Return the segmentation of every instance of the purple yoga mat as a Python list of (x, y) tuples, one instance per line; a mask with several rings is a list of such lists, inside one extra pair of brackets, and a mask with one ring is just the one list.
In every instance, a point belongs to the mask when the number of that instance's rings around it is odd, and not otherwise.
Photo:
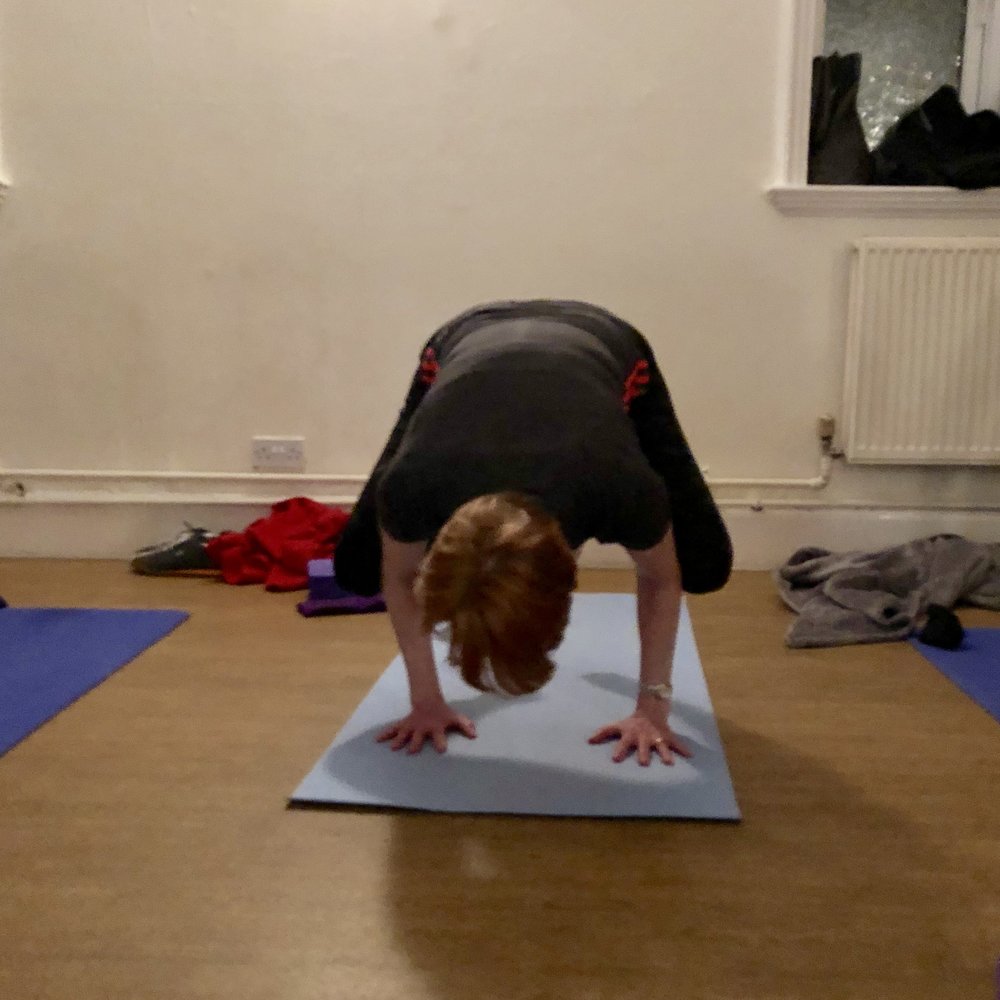
[(23, 609), (0, 607), (0, 756), (186, 620), (187, 612), (168, 610)]
[(969, 697), (1000, 722), (1000, 628), (967, 628), (962, 647), (954, 651), (943, 650), (923, 643), (915, 639), (910, 641), (914, 647)]

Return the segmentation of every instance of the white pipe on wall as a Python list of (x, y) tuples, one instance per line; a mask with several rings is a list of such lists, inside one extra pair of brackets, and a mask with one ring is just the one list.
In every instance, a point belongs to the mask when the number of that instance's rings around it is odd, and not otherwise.
[(805, 489), (816, 490), (825, 488), (829, 484), (832, 473), (832, 454), (822, 454), (818, 476), (808, 478), (772, 479), (731, 478), (707, 479), (708, 485), (715, 488), (770, 488)]
[[(350, 508), (367, 478), (359, 475), (311, 475), (301, 474), (85, 470), (0, 470), (0, 506), (85, 505), (147, 505), (154, 506), (213, 505), (243, 507), (268, 505), (286, 496), (307, 495), (319, 502)], [(847, 510), (992, 513), (1000, 512), (1000, 504), (939, 504), (781, 498), (718, 498), (719, 506), (726, 509), (769, 510)], [(709, 479), (709, 484), (716, 488), (821, 489), (830, 482), (833, 455), (822, 455), (819, 475), (806, 479)]]
[(365, 481), (365, 476), (252, 473), (31, 469), (0, 469), (0, 505), (39, 504), (159, 505), (212, 504), (230, 506), (250, 506), (269, 505), (282, 498), (305, 495), (320, 502), (338, 506), (351, 506)]

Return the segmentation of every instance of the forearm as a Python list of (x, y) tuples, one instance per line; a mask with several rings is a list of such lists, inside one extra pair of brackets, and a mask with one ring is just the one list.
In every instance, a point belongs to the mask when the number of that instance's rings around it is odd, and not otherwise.
[(637, 698), (637, 710), (667, 714), (670, 702), (644, 690), (646, 686), (670, 684), (681, 604), (682, 592), (679, 579), (663, 581), (640, 574), (637, 579), (637, 612), (640, 643), (640, 688)]
[(420, 609), (413, 592), (412, 578), (388, 576), (383, 581), (384, 598), (406, 668), (410, 689), (411, 703), (414, 708), (438, 703), (444, 701), (434, 660), (430, 636), (422, 632)]

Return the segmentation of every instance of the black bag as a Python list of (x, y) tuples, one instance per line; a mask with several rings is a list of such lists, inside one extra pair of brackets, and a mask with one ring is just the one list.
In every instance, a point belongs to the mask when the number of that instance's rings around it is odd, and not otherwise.
[(945, 85), (907, 114), (892, 128), (874, 152), (875, 183), (886, 185), (939, 185), (967, 189), (977, 189), (1000, 186), (1000, 115), (992, 111), (981, 111), (970, 115), (963, 108), (955, 88)]
[(835, 52), (829, 56), (816, 56), (813, 61), (812, 90), (809, 148), (808, 180), (809, 184), (835, 184), (858, 185), (870, 184), (873, 179), (873, 166), (857, 107), (857, 100), (861, 69), (861, 53), (853, 53), (843, 56)]

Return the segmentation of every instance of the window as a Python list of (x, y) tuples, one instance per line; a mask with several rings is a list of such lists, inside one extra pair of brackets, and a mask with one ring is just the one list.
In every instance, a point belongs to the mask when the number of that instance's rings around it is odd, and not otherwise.
[(863, 52), (862, 78), (867, 91), (858, 98), (870, 144), (907, 110), (946, 82), (958, 85), (964, 106), (970, 111), (990, 108), (1000, 111), (1000, 0), (789, 0), (790, 26), (785, 146), (781, 178), (768, 192), (771, 201), (786, 214), (821, 215), (876, 215), (899, 216), (956, 215), (1000, 216), (1000, 189), (963, 193), (950, 188), (869, 187), (806, 185), (813, 56), (833, 50)]
[(869, 146), (874, 148), (899, 118), (944, 84), (958, 88), (967, 111), (990, 107), (1000, 111), (1000, 94), (995, 94), (995, 80), (988, 79), (989, 58), (983, 58), (992, 42), (996, 0), (826, 0), (823, 53), (860, 51), (862, 62), (858, 107)]

